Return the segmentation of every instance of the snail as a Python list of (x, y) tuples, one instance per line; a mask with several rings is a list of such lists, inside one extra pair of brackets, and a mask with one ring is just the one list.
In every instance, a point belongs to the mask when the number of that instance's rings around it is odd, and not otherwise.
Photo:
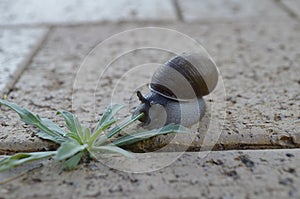
[(150, 129), (158, 128), (171, 123), (180, 124), (186, 127), (189, 127), (201, 120), (204, 115), (206, 105), (203, 96), (207, 95), (213, 91), (217, 84), (218, 80), (218, 72), (215, 64), (208, 55), (189, 53), (183, 53), (183, 54), (173, 57), (155, 71), (149, 85), (150, 92), (144, 96), (140, 91), (137, 91), (137, 96), (142, 103), (133, 111), (133, 116), (144, 113), (143, 117), (139, 119), (144, 127)]

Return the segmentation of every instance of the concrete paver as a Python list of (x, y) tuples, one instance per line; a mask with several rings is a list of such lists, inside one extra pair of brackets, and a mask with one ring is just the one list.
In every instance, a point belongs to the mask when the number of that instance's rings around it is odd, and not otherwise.
[[(186, 153), (180, 157), (170, 165), (161, 169), (152, 171), (155, 163), (168, 159), (174, 155), (174, 153), (164, 153), (136, 154), (136, 159), (127, 160), (119, 155), (107, 155), (103, 157), (102, 162), (92, 162), (88, 164), (82, 164), (76, 170), (69, 172), (61, 172), (60, 168), (60, 164), (47, 161), (37, 167), (33, 167), (26, 175), (22, 175), (27, 168), (0, 173), (1, 179), (0, 191), (1, 197), (7, 199), (14, 198), (43, 198), (47, 199), (62, 198), (141, 198), (194, 198), (300, 198), (300, 193), (299, 186), (300, 182), (299, 173), (300, 172), (299, 149), (289, 150), (226, 151), (212, 152), (208, 154), (198, 153)], [(118, 170), (110, 168), (104, 165), (109, 165), (119, 168), (125, 167), (139, 170), (142, 167), (149, 168), (149, 172), (141, 173), (128, 173)]]
[(13, 84), (21, 73), (28, 62), (30, 60), (31, 56), (44, 38), (48, 30), (40, 28), (35, 29), (1, 29), (0, 32), (0, 96), (3, 96), (4, 92), (6, 92), (11, 88)]
[(239, 21), (247, 19), (258, 19), (262, 17), (265, 19), (272, 18), (283, 18), (287, 16), (285, 12), (278, 7), (272, 0), (253, 0), (249, 1), (229, 0), (214, 0), (210, 1), (202, 0), (178, 0), (182, 13), (184, 21), (194, 21), (217, 20), (222, 20)]
[(157, 20), (161, 21), (168, 20), (176, 20), (175, 10), (171, 0), (162, 1), (156, 0), (151, 1), (145, 0), (138, 1), (130, 0), (116, 0), (114, 1), (98, 0), (87, 1), (83, 0), (67, 0), (63, 1), (55, 0), (46, 0), (42, 1), (38, 0), (18, 0), (14, 1), (6, 0), (0, 0), (0, 25), (23, 25), (46, 24), (65, 24), (88, 23), (92, 23), (102, 21), (117, 21), (140, 20)]
[[(202, 43), (217, 63), (226, 89), (219, 89), (206, 98), (208, 110), (198, 129), (193, 128), (193, 136), (180, 137), (159, 151), (181, 151), (187, 149), (200, 152), (189, 152), (180, 157), (180, 153), (156, 153), (136, 154), (136, 159), (127, 159), (118, 155), (102, 155), (100, 162), (83, 163), (76, 170), (69, 172), (62, 172), (59, 163), (48, 160), (29, 164), (0, 174), (0, 199), (19, 198), (141, 198), (200, 198), (300, 198), (299, 183), (300, 149), (285, 149), (300, 147), (300, 93), (299, 88), (300, 78), (300, 35), (299, 22), (281, 5), (283, 4), (299, 16), (299, 2), (295, 0), (256, 0), (246, 1), (230, 0), (194, 1), (190, 0), (164, 1), (149, 1), (117, 0), (112, 2), (100, 1), (4, 0), (0, 0), (0, 95), (6, 92), (17, 79), (24, 67), (28, 66), (9, 94), (8, 99), (62, 125), (62, 118), (55, 116), (55, 112), (60, 109), (71, 110), (88, 126), (94, 126), (101, 113), (110, 102), (119, 102), (127, 105), (120, 118), (127, 116), (134, 106), (138, 103), (134, 91), (139, 89), (147, 93), (147, 87), (142, 85), (149, 82), (157, 63), (164, 63), (173, 54), (162, 49), (152, 49), (159, 44), (166, 49), (185, 49), (190, 46), (178, 38), (145, 30), (143, 34), (131, 33), (89, 54), (84, 65), (89, 66), (82, 74), (82, 79), (78, 78), (79, 68), (87, 54), (99, 43), (116, 33), (126, 30), (143, 26), (161, 26), (180, 31)], [(48, 150), (58, 147), (54, 144), (37, 138), (33, 133), (33, 129), (19, 121), (16, 114), (0, 106), (0, 154), (11, 152)], [(131, 146), (132, 150), (147, 151), (160, 148), (171, 140), (173, 136), (162, 136)], [(42, 25), (54, 26), (46, 40), (36, 54), (36, 50), (46, 34), (47, 30), (39, 28), (34, 29), (26, 27)], [(159, 23), (140, 22), (130, 23), (97, 23), (103, 21), (158, 21)], [(266, 150), (220, 151), (208, 152), (213, 147), (218, 150), (227, 149), (268, 149)], [(176, 22), (176, 12), (181, 12), (178, 18), (190, 23)], [(226, 98), (222, 99), (215, 97), (226, 92)], [(150, 48), (127, 51), (141, 46)], [(270, 150), (270, 148), (286, 148), (283, 150)], [(64, 27), (71, 24), (84, 25)], [(142, 172), (138, 174), (123, 171)], [(110, 64), (109, 68), (105, 71), (106, 64)]]
[[(256, 148), (275, 148), (298, 147), (300, 142), (299, 137), (299, 73), (299, 31), (297, 22), (289, 20), (256, 23), (252, 22), (244, 22), (232, 24), (215, 23), (191, 26), (183, 23), (168, 24), (167, 27), (181, 31), (203, 43), (217, 63), (221, 72), (227, 95), (226, 101), (220, 104), (226, 106), (227, 117), (220, 137), (215, 147), (213, 142), (203, 143), (205, 132), (209, 120), (204, 120), (195, 140), (189, 150), (198, 150), (202, 147), (213, 146), (217, 149)], [(132, 67), (145, 63), (162, 63), (171, 55), (160, 50), (137, 51), (129, 54), (114, 62), (101, 79), (96, 90), (97, 81), (106, 64), (116, 56), (116, 50), (137, 45), (134, 35), (123, 38), (100, 53), (106, 58), (102, 60), (96, 52), (92, 53), (89, 64), (90, 68), (84, 75), (86, 81), (77, 90), (73, 90), (75, 74), (85, 55), (99, 42), (114, 34), (126, 29), (138, 27), (138, 24), (128, 24), (60, 28), (55, 29), (44, 46), (15, 86), (16, 90), (10, 93), (9, 99), (46, 117), (53, 117), (56, 110), (63, 109), (72, 110), (72, 95), (81, 106), (73, 107), (73, 111), (88, 125), (93, 126), (100, 114), (111, 101), (111, 95), (120, 102), (133, 105), (138, 103), (133, 91), (142, 83), (148, 82), (153, 72), (140, 71), (129, 79), (122, 79)], [(1, 150), (37, 150), (49, 146), (33, 136), (30, 129), (22, 129), (14, 113), (4, 111), (2, 118), (4, 125), (0, 126), (2, 134), (0, 146)], [(167, 136), (156, 138), (149, 142), (142, 143), (137, 147), (142, 150), (147, 150), (160, 147), (171, 139)], [(164, 148), (168, 151), (181, 150), (191, 141), (189, 137), (185, 137), (170, 148)], [(223, 121), (224, 106), (219, 106), (213, 118)], [(167, 38), (156, 37), (157, 43), (163, 43)], [(216, 136), (221, 131), (215, 131), (206, 136)], [(214, 104), (207, 99), (208, 107)], [(127, 108), (124, 114), (128, 114), (131, 109)], [(118, 88), (118, 80), (122, 80)], [(19, 143), (17, 147), (13, 147), (15, 143)], [(149, 46), (148, 42), (142, 45)]]

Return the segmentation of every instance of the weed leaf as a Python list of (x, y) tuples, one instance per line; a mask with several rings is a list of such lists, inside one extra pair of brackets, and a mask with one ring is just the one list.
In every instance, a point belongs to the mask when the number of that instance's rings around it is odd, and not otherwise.
[(114, 127), (111, 131), (108, 131), (110, 132), (106, 134), (106, 137), (109, 138), (113, 137), (114, 135), (118, 133), (125, 128), (137, 120), (144, 115), (142, 114), (144, 113), (142, 113), (138, 115), (133, 118), (130, 116), (122, 122), (118, 126)]
[(58, 148), (57, 153), (55, 157), (57, 160), (61, 160), (69, 158), (79, 152), (84, 150), (86, 147), (86, 145), (82, 145), (77, 142), (73, 141), (67, 141), (69, 142), (65, 142)]
[(75, 116), (71, 113), (67, 111), (61, 110), (59, 111), (57, 111), (57, 115), (60, 115), (58, 114), (62, 115), (65, 120), (66, 124), (67, 127), (70, 132), (75, 132), (77, 131), (75, 123)]
[(148, 131), (136, 133), (134, 134), (126, 135), (114, 141), (113, 144), (117, 146), (124, 146), (128, 145), (144, 140), (148, 139), (154, 136), (166, 134), (171, 133), (189, 133), (190, 131), (190, 130), (182, 126), (173, 124), (170, 124), (166, 126), (159, 129), (156, 129)]
[(54, 123), (50, 120), (46, 118), (41, 118), (41, 122), (49, 129), (65, 137), (66, 136), (66, 132), (56, 124)]
[(85, 153), (84, 152), (80, 152), (76, 154), (65, 161), (63, 165), (62, 169), (67, 170), (71, 170), (76, 168), (76, 167), (79, 163), (83, 155), (85, 155)]
[[(39, 129), (40, 130), (44, 132), (42, 133), (37, 133), (37, 135), (41, 135), (42, 139), (44, 137), (55, 142), (60, 144), (61, 143), (65, 140), (65, 136), (64, 138), (65, 133), (63, 130), (48, 119), (42, 119), (37, 115), (36, 115), (24, 108), (21, 108), (15, 104), (11, 103), (7, 101), (3, 100), (0, 99), (0, 104), (4, 105), (13, 110), (18, 114), (22, 121), (29, 125), (31, 125)], [(44, 135), (48, 133), (48, 136)]]
[(24, 153), (20, 153), (7, 157), (6, 157), (1, 160), (0, 161), (0, 172), (1, 172), (19, 165), (36, 160), (42, 159), (45, 158), (52, 156), (56, 154), (56, 151), (48, 151), (46, 152), (40, 152)]
[(94, 148), (95, 151), (98, 152), (109, 152), (118, 153), (130, 158), (135, 157), (132, 155), (134, 154), (121, 148), (116, 146), (111, 145), (107, 145), (105, 146), (99, 146)]
[(78, 118), (71, 113), (63, 110), (59, 111), (56, 113), (62, 115), (65, 120), (67, 127), (70, 132), (68, 135), (68, 137), (71, 137), (81, 144), (85, 143), (84, 142), (84, 139), (85, 135), (84, 135), (86, 127), (82, 126), (79, 121)]
[(107, 128), (112, 125), (115, 121), (113, 118), (114, 115), (118, 112), (124, 107), (123, 105), (115, 104), (110, 104), (107, 109), (104, 111), (103, 115), (94, 131), (95, 132), (99, 129), (105, 130)]

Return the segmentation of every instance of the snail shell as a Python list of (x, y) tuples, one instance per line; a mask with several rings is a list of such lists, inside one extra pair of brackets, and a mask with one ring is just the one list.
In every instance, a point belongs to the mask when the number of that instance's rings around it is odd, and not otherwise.
[(150, 92), (144, 96), (138, 91), (137, 94), (141, 102), (134, 112), (133, 116), (144, 112), (144, 117), (140, 119), (146, 128), (151, 129), (161, 127), (167, 124), (172, 123), (180, 124), (184, 126), (188, 127), (197, 122), (202, 118), (205, 112), (205, 103), (202, 97), (209, 94), (216, 87), (218, 80), (218, 72), (216, 66), (209, 56), (200, 54), (189, 53), (185, 53), (174, 57), (158, 68), (152, 77), (151, 82), (149, 86)]
[(213, 61), (207, 56), (202, 55), (198, 54), (191, 54), (185, 53), (180, 56), (176, 56), (172, 58), (166, 63), (157, 69), (152, 78), (150, 86), (150, 90), (171, 99), (185, 101), (200, 97), (207, 95), (215, 88), (218, 81), (218, 73), (215, 65)]

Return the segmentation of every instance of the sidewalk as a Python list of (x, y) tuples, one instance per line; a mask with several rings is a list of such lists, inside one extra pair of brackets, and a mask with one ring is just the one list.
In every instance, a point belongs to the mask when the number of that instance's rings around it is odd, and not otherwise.
[[(222, 131), (212, 128), (212, 132), (220, 133), (217, 143), (211, 142), (204, 142), (201, 134), (190, 144), (191, 140), (187, 137), (181, 138), (175, 144), (167, 146), (164, 151), (180, 151), (188, 147), (190, 151), (214, 147), (214, 150), (234, 150), (213, 152), (205, 159), (198, 160), (195, 152), (187, 152), (184, 158), (157, 172), (134, 175), (111, 170), (99, 163), (81, 167), (76, 171), (51, 176), (52, 172), (58, 173), (57, 165), (53, 168), (48, 164), (14, 180), (0, 185), (0, 198), (59, 198), (64, 195), (68, 198), (85, 197), (116, 197), (124, 194), (132, 199), (145, 192), (147, 197), (199, 197), (200, 191), (205, 197), (226, 198), (280, 197), (300, 197), (298, 189), (300, 183), (296, 178), (299, 166), (298, 151), (300, 144), (300, 65), (300, 8), (300, 3), (295, 0), (229, 1), (222, 0), (204, 1), (183, 0), (163, 1), (141, 1), (119, 0), (109, 4), (104, 1), (65, 1), (61, 4), (48, 0), (42, 2), (37, 0), (23, 1), (1, 0), (0, 8), (0, 94), (9, 100), (60, 123), (60, 118), (54, 115), (58, 109), (73, 110), (88, 126), (94, 125), (99, 114), (111, 101), (110, 95), (123, 75), (129, 71), (131, 67), (150, 62), (163, 63), (170, 54), (153, 51), (137, 51), (112, 64), (113, 70), (108, 70), (99, 83), (96, 94), (97, 114), (95, 112), (90, 93), (94, 93), (95, 81), (104, 69), (105, 63), (99, 66), (99, 57), (91, 58), (89, 64), (90, 70), (80, 92), (73, 89), (76, 74), (86, 55), (100, 42), (122, 31), (149, 26), (173, 29), (183, 33), (202, 43), (219, 67), (226, 93), (225, 101), (206, 100), (209, 107), (215, 106), (215, 112), (207, 111), (217, 121), (221, 121), (226, 113), (226, 117)], [(32, 129), (22, 124), (13, 112), (1, 107), (0, 112), (0, 153), (51, 149), (56, 146), (33, 136)], [(123, 84), (115, 93), (114, 97), (125, 103), (134, 101), (133, 91), (138, 83), (148, 80), (153, 73), (134, 75), (134, 82), (122, 78)], [(170, 137), (163, 136), (133, 146), (133, 150), (144, 151), (160, 148)], [(129, 36), (116, 45), (107, 48), (103, 55), (108, 61), (115, 57), (118, 49), (138, 45), (132, 42), (133, 36)], [(239, 166), (235, 162), (240, 153), (250, 155), (257, 166), (254, 170), (245, 166), (240, 170), (235, 171)], [(221, 160), (224, 164), (211, 167), (195, 167), (195, 165), (203, 165), (209, 158)], [(91, 183), (85, 176), (87, 172), (90, 176), (99, 173), (104, 174)], [(13, 175), (9, 172), (0, 174), (2, 182)], [(82, 105), (76, 108), (72, 102), (72, 95)], [(153, 39), (160, 43), (167, 39), (152, 35)], [(206, 118), (201, 124), (201, 128), (207, 129), (208, 114)], [(176, 180), (167, 178), (181, 174), (185, 176)], [(239, 151), (243, 149), (267, 149), (254, 151)], [(86, 195), (84, 193), (89, 186), (93, 190)], [(58, 185), (66, 188), (53, 191)], [(288, 158), (285, 154), (293, 154), (293, 158)], [(44, 192), (44, 187), (52, 187)], [(197, 174), (196, 180), (191, 173)], [(168, 152), (161, 156), (168, 156)], [(29, 194), (20, 196), (25, 192)], [(214, 137), (213, 133), (208, 136)]]
[[(78, 169), (70, 172), (61, 172), (58, 164), (47, 162), (40, 164), (35, 164), (28, 168), (20, 168), (5, 174), (4, 180), (2, 176), (0, 183), (5, 180), (9, 181), (1, 185), (0, 189), (1, 197), (6, 199), (25, 198), (139, 198), (253, 198), (299, 198), (299, 188), (300, 180), (298, 176), (300, 165), (298, 158), (300, 154), (299, 148), (292, 150), (234, 151), (211, 152), (206, 158), (201, 158), (202, 153), (191, 152), (185, 154), (169, 166), (158, 170), (141, 174), (127, 173), (112, 169), (99, 162), (85, 165), (80, 165)], [(169, 157), (172, 153), (155, 153), (153, 154), (142, 154), (136, 155), (137, 159), (136, 162), (143, 162), (150, 158), (154, 161), (159, 161)], [(120, 165), (125, 158), (115, 155), (107, 157), (111, 165)], [(27, 175), (23, 175), (26, 170), (30, 170)]]

